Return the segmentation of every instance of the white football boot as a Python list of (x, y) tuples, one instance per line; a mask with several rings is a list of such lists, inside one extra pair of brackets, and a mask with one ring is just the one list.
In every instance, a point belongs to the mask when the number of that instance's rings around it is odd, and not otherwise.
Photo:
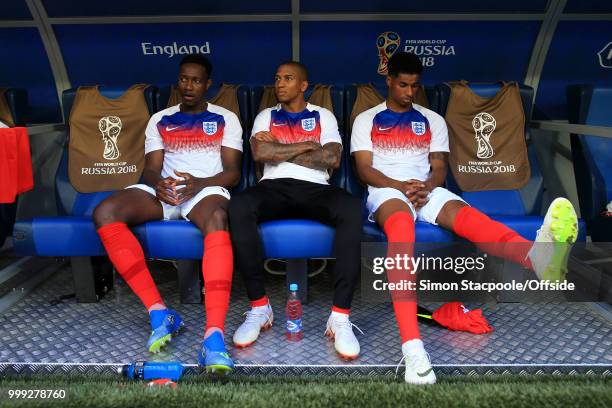
[(350, 321), (349, 315), (342, 313), (332, 312), (328, 320), (325, 335), (334, 340), (334, 345), (337, 352), (341, 357), (347, 360), (352, 360), (357, 358), (360, 352), (360, 346), (358, 341), (353, 332), (352, 327), (354, 326), (359, 332), (363, 333), (359, 328)]
[(432, 367), (428, 353), (424, 349), (423, 343), (419, 338), (405, 342), (402, 346), (403, 359), (399, 362), (405, 361), (405, 382), (411, 384), (417, 385), (434, 384), (436, 381), (436, 377)]
[(273, 314), (271, 306), (269, 304), (265, 306), (255, 307), (245, 313), (246, 317), (245, 321), (239, 327), (234, 334), (233, 341), (235, 347), (242, 348), (247, 347), (256, 341), (261, 331), (265, 331), (271, 327), (273, 322)]

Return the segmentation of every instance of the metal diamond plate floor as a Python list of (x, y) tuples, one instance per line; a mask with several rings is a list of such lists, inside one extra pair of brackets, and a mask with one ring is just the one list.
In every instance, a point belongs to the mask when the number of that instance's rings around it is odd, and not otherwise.
[[(142, 306), (123, 281), (117, 278), (114, 290), (97, 304), (78, 304), (72, 299), (54, 306), (49, 303), (55, 297), (72, 291), (72, 276), (66, 267), (0, 316), (0, 373), (9, 374), (49, 373), (78, 371), (84, 373), (114, 372), (118, 364), (139, 360), (177, 360), (194, 365), (203, 334), (204, 314), (202, 305), (183, 305), (179, 303), (175, 277), (172, 273), (154, 274), (165, 301), (181, 313), (188, 327), (162, 353), (152, 357), (144, 348), (149, 332), (148, 316)], [(488, 335), (474, 335), (421, 325), (421, 333), (433, 364), (440, 375), (455, 375), (517, 373), (579, 373), (612, 375), (612, 322), (606, 312), (591, 304), (579, 303), (533, 304), (506, 304), (468, 304), (470, 308), (480, 307), (495, 330)], [(358, 292), (355, 297), (352, 319), (366, 334), (358, 335), (362, 349), (360, 358), (351, 362), (340, 360), (334, 351), (332, 342), (323, 336), (331, 301), (330, 275), (323, 273), (310, 280), (310, 302), (304, 306), (304, 340), (295, 344), (284, 339), (284, 277), (272, 276), (268, 278), (268, 290), (277, 319), (272, 329), (263, 333), (252, 347), (241, 350), (230, 348), (237, 364), (237, 372), (244, 374), (289, 375), (335, 375), (392, 374), (401, 357), (400, 341), (391, 304), (363, 303)], [(229, 339), (242, 320), (248, 304), (241, 280), (235, 278), (231, 304), (226, 327)], [(201, 370), (191, 365), (187, 372), (195, 373)]]

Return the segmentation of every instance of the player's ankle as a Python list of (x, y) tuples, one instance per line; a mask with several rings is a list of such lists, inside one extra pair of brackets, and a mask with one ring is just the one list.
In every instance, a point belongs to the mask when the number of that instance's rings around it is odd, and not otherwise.
[(205, 330), (204, 339), (206, 339), (211, 335), (216, 332), (219, 332), (223, 337), (223, 333), (224, 334), (222, 329), (218, 327), (210, 327)]
[(155, 303), (148, 308), (148, 312), (150, 313), (151, 311), (158, 310), (163, 310), (167, 309), (167, 306), (163, 303)]

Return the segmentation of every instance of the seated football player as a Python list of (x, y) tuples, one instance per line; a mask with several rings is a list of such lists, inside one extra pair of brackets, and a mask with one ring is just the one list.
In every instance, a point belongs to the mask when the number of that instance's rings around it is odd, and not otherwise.
[[(341, 189), (329, 185), (329, 170), (339, 168), (341, 161), (342, 143), (334, 114), (327, 109), (305, 102), (304, 93), (308, 87), (306, 67), (296, 62), (286, 62), (278, 67), (275, 78), (275, 94), (280, 103), (259, 113), (255, 120), (250, 141), (254, 160), (264, 165), (263, 176), (258, 184), (236, 195), (230, 204), (230, 228), (237, 265), (244, 279), (251, 308), (246, 314), (246, 319), (232, 337), (236, 347), (247, 347), (256, 341), (262, 329), (270, 328), (273, 321), (273, 313), (264, 286), (264, 252), (257, 225), (265, 221), (290, 218), (315, 220), (335, 227), (334, 252), (337, 260), (335, 265), (333, 306), (327, 323), (326, 334), (334, 338), (335, 349), (345, 359), (354, 359), (359, 355), (360, 345), (353, 332), (349, 315), (353, 293), (359, 274), (362, 205), (360, 200)], [(295, 238), (307, 241), (309, 236)]]
[[(570, 245), (537, 245), (523, 238), (514, 231), (466, 204), (463, 199), (442, 187), (446, 178), (449, 148), (447, 128), (444, 119), (434, 112), (412, 102), (419, 88), (419, 82), (423, 67), (418, 57), (410, 53), (397, 53), (389, 60), (387, 81), (388, 95), (386, 101), (358, 115), (352, 128), (351, 149), (359, 179), (368, 186), (367, 209), (374, 220), (385, 231), (389, 244), (389, 256), (402, 252), (411, 256), (415, 237), (415, 219), (444, 227), (470, 242), (479, 243), (481, 248), (490, 254), (508, 259), (534, 270), (539, 278), (551, 280), (562, 276), (561, 269), (565, 268)], [(399, 328), (406, 368), (404, 381), (415, 384), (431, 384), (437, 380), (420, 337), (417, 321), (415, 296), (405, 292), (392, 291), (393, 306)], [(567, 199), (558, 198), (550, 205), (535, 242), (551, 242), (574, 243), (577, 236), (577, 218), (573, 207)], [(390, 282), (399, 281), (400, 273), (392, 268), (386, 271)], [(415, 279), (414, 274), (404, 273), (403, 278)]]
[(211, 83), (212, 65), (203, 55), (193, 54), (184, 57), (180, 63), (178, 86), (181, 103), (158, 112), (151, 117), (146, 129), (144, 183), (130, 186), (113, 194), (96, 208), (93, 216), (98, 233), (113, 265), (144, 305), (149, 313), (152, 332), (147, 344), (148, 351), (156, 353), (176, 334), (183, 324), (180, 314), (168, 307), (160, 295), (147, 267), (142, 248), (128, 227), (153, 220), (185, 219), (192, 222), (204, 235), (204, 251), (202, 266), (205, 290), (206, 327), (198, 362), (209, 370), (229, 371), (233, 369), (233, 363), (224, 345), (224, 325), (229, 302), (233, 268), (233, 255), (228, 229), (227, 210), (230, 199), (228, 189), (237, 184), (240, 178), (242, 146), (242, 130), (237, 116), (225, 108), (206, 102), (205, 94)]

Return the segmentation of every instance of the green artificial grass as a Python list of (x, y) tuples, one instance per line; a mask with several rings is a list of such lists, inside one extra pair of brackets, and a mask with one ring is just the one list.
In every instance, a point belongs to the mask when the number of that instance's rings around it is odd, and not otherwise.
[[(409, 386), (403, 383), (403, 375), (395, 379), (389, 377), (357, 378), (267, 378), (235, 376), (224, 378), (196, 377), (186, 377), (180, 381), (176, 389), (162, 388), (147, 388), (144, 382), (129, 381), (107, 376), (72, 376), (19, 378), (9, 377), (0, 380), (0, 406), (47, 406), (56, 404), (65, 407), (169, 407), (176, 406), (221, 407), (226, 406), (241, 407), (317, 407), (322, 406), (345, 407), (371, 406), (408, 407), (425, 407), (429, 408), (470, 406), (487, 408), (510, 407), (612, 407), (612, 378), (579, 376), (497, 376), (475, 377), (441, 377), (435, 386)], [(67, 397), (63, 400), (8, 400), (7, 389), (64, 389)]]

